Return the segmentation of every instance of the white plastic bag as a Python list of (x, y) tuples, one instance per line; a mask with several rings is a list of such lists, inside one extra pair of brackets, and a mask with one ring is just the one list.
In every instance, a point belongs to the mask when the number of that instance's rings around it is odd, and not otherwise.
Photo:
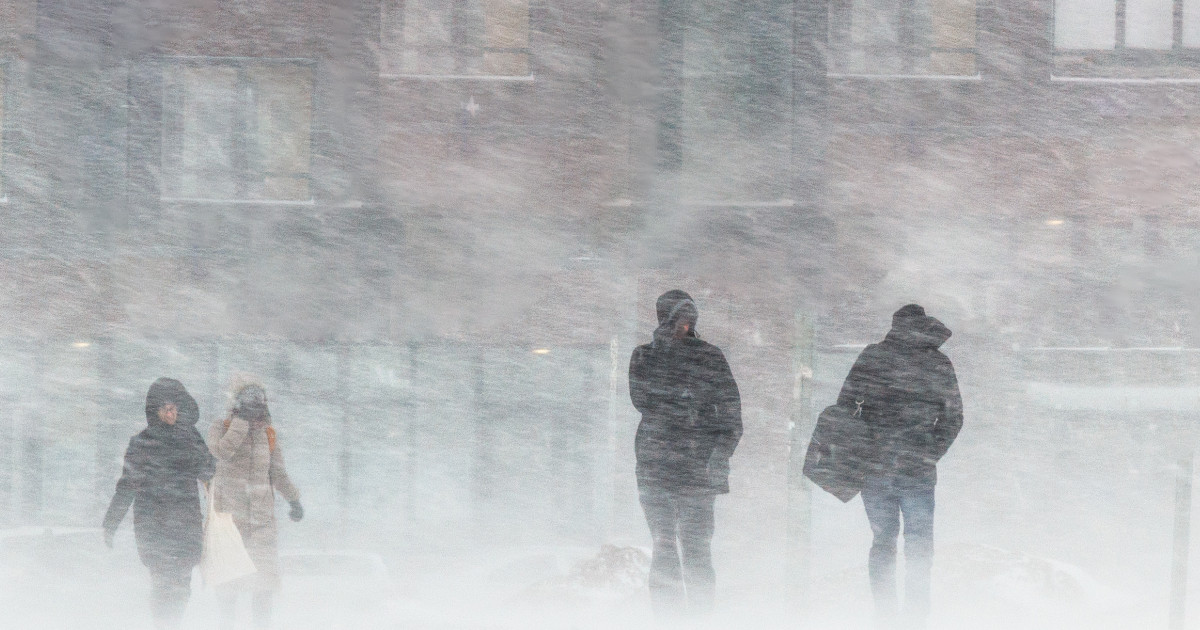
[(239, 531), (233, 521), (231, 513), (216, 512), (212, 488), (206, 491), (208, 502), (208, 512), (204, 530), (203, 550), (200, 567), (204, 583), (208, 586), (218, 586), (256, 572), (256, 568), (245, 547)]

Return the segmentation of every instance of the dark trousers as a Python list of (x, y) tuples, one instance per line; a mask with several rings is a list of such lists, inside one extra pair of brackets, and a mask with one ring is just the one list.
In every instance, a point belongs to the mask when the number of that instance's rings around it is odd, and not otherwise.
[(914, 621), (923, 621), (928, 615), (930, 607), (930, 582), (933, 554), (933, 533), (935, 498), (935, 480), (927, 477), (916, 478), (897, 475), (869, 476), (862, 490), (863, 501), (873, 534), (873, 541), (869, 558), (869, 574), (878, 617), (883, 621), (897, 615), (899, 606), (896, 583), (897, 540), (901, 531), (901, 515), (903, 519), (904, 546), (906, 571), (904, 617)]
[(715, 494), (682, 494), (656, 489), (641, 489), (640, 499), (653, 539), (653, 554), (649, 578), (649, 586), (652, 605), (656, 615), (705, 614), (712, 610), (715, 591), (715, 574), (712, 562), (711, 543), (714, 532), (714, 512)]
[(151, 568), (151, 611), (156, 628), (164, 629), (177, 628), (181, 621), (185, 609), (190, 598), (190, 589), (192, 573), (192, 564), (172, 563)]

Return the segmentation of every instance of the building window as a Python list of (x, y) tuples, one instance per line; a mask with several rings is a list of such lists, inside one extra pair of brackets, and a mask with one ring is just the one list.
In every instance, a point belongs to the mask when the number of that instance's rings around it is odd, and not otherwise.
[(289, 61), (208, 59), (168, 63), (163, 70), (163, 97), (162, 196), (168, 199), (198, 200), (285, 201), (298, 203), (312, 200), (310, 168), (313, 70), (309, 63)]
[(1054, 9), (1055, 75), (1062, 77), (1084, 77), (1144, 79), (1167, 78), (1200, 79), (1200, 0), (1056, 0)]
[(861, 75), (976, 76), (976, 0), (830, 0), (830, 74)]
[(530, 74), (529, 49), (529, 0), (385, 0), (382, 4), (381, 39), (383, 54), (381, 69), (384, 74), (399, 75), (455, 76), (526, 76)]

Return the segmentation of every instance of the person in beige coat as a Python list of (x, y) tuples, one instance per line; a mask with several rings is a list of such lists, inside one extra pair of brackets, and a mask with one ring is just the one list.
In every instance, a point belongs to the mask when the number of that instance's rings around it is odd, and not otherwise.
[(275, 491), (279, 492), (291, 505), (290, 518), (298, 522), (303, 516), (299, 492), (288, 476), (284, 463), (283, 449), (272, 423), (264, 388), (258, 382), (239, 382), (232, 388), (233, 404), (228, 416), (214, 422), (210, 430), (209, 443), (217, 461), (213, 482), (214, 504), (217, 511), (231, 514), (256, 569), (256, 573), (220, 588), (222, 627), (233, 627), (238, 592), (248, 590), (252, 592), (252, 608), (255, 626), (262, 628), (270, 625), (272, 599), (280, 584), (275, 513)]

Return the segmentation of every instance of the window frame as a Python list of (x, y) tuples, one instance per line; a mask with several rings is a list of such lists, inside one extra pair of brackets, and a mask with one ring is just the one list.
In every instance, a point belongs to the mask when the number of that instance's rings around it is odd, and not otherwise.
[[(974, 36), (975, 46), (971, 48), (950, 48), (931, 45), (925, 48), (917, 47), (916, 28), (901, 29), (910, 41), (900, 41), (895, 45), (878, 45), (856, 46), (851, 43), (852, 20), (855, 0), (826, 0), (828, 20), (826, 38), (829, 54), (827, 77), (832, 79), (921, 80), (946, 81), (977, 81), (981, 79), (981, 56), (979, 46), (979, 0), (975, 2), (974, 21)], [(846, 66), (843, 62), (852, 52), (864, 50), (876, 55), (881, 52), (899, 52), (903, 72), (857, 72), (832, 69)], [(914, 66), (922, 51), (929, 57), (934, 53), (969, 54), (973, 56), (974, 74), (923, 73), (915, 71)], [(915, 0), (904, 0), (909, 7), (915, 6)]]
[[(380, 0), (379, 43), (381, 52), (380, 75), (381, 79), (402, 79), (424, 81), (440, 81), (535, 82), (534, 34), (535, 16), (538, 12), (538, 0), (527, 0), (526, 21), (526, 48), (491, 47), (486, 45), (486, 10), (483, 16), (483, 46), (475, 47), (465, 41), (466, 30), (459, 24), (457, 17), (465, 10), (464, 5), (470, 0), (448, 0), (452, 5), (449, 12), (454, 20), (450, 27), (451, 36), (455, 41), (446, 45), (408, 45), (402, 36), (407, 0)], [(464, 69), (466, 53), (473, 53), (477, 50), (483, 54), (490, 53), (525, 54), (527, 70), (525, 74), (468, 73)], [(402, 64), (392, 64), (394, 60), (407, 50), (433, 50), (452, 51), (454, 71), (449, 73), (423, 72), (405, 72)], [(388, 11), (397, 11), (399, 15), (399, 36), (389, 37)]]
[(253, 148), (247, 137), (245, 109), (252, 104), (239, 100), (239, 110), (232, 141), (235, 147), (230, 170), (243, 176), (234, 179), (237, 191), (233, 197), (192, 197), (169, 194), (161, 176), (159, 180), (159, 202), (243, 205), (281, 205), (310, 206), (315, 204), (312, 150), (314, 143), (314, 129), (317, 111), (316, 102), (318, 60), (310, 58), (286, 57), (200, 56), (164, 56), (157, 59), (159, 82), (161, 87), (159, 127), (159, 168), (161, 173), (168, 154), (167, 102), (166, 77), (169, 70), (187, 67), (229, 67), (237, 70), (236, 89), (240, 92), (254, 84), (249, 77), (249, 69), (273, 66), (305, 67), (310, 71), (308, 142), (309, 146), (309, 169), (305, 174), (287, 173), (286, 176), (308, 181), (308, 199), (251, 198), (247, 191), (251, 181), (244, 176), (249, 170), (246, 166)]
[[(1128, 26), (1126, 17), (1128, 0), (1114, 0), (1114, 40), (1112, 49), (1060, 48), (1057, 43), (1056, 32), (1059, 0), (1052, 0), (1049, 18), (1049, 34), (1053, 59), (1052, 68), (1054, 81), (1146, 83), (1173, 82), (1200, 83), (1200, 46), (1186, 47), (1183, 43), (1183, 10), (1184, 0), (1172, 0), (1172, 47), (1168, 49), (1131, 48), (1126, 45)], [(1195, 75), (1186, 77), (1154, 75), (1140, 76), (1125, 76), (1105, 70), (1118, 69), (1140, 69), (1145, 68), (1181, 69), (1194, 71)], [(1084, 61), (1080, 66), (1094, 72), (1059, 74), (1059, 59), (1066, 56), (1083, 57)]]

